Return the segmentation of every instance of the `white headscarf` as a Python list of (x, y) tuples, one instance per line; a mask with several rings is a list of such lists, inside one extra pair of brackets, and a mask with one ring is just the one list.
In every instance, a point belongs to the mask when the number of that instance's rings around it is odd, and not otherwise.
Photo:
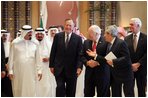
[(13, 43), (15, 43), (25, 40), (24, 38), (28, 32), (32, 31), (32, 37), (30, 41), (34, 42), (35, 44), (39, 44), (35, 37), (35, 33), (33, 31), (32, 27), (29, 25), (24, 25), (21, 30), (21, 35), (14, 40), (13, 39)]
[(2, 38), (3, 34), (7, 35), (6, 42), (10, 42), (11, 40), (10, 33), (6, 30), (1, 30), (1, 36)]
[(4, 44), (5, 56), (6, 58), (9, 57), (10, 47), (10, 42), (11, 40), (10, 33), (5, 30), (1, 30), (1, 36), (2, 38), (3, 34), (7, 35), (6, 40), (7, 41), (3, 42)]
[(21, 28), (17, 33), (16, 38), (20, 36), (21, 34)]
[[(45, 30), (42, 28), (36, 28), (35, 33), (35, 34), (40, 33), (42, 33), (44, 36), (42, 40), (43, 41), (38, 42), (40, 43), (40, 51), (42, 55), (46, 55), (48, 58), (50, 55), (51, 45), (51, 41), (50, 43), (48, 36), (46, 36)], [(48, 55), (47, 53), (48, 50)], [(45, 51), (46, 51), (46, 52), (45, 53)]]
[(51, 35), (51, 30), (56, 30), (56, 33), (59, 33), (57, 28), (53, 27), (51, 27), (48, 31), (49, 40), (50, 40), (52, 44), (53, 41), (53, 37)]

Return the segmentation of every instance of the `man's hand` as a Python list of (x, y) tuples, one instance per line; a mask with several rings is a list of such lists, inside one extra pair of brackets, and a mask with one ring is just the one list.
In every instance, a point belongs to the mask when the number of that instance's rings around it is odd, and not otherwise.
[(138, 69), (140, 65), (140, 63), (133, 63), (132, 66), (133, 73), (134, 72), (138, 71)]
[(49, 60), (49, 58), (43, 58), (42, 61), (44, 62), (48, 62)]
[(42, 78), (42, 74), (38, 74), (39, 82)]
[(54, 74), (54, 68), (50, 68), (51, 73)]
[(7, 72), (8, 70), (8, 64), (5, 64), (6, 70)]
[(89, 56), (94, 57), (96, 56), (96, 51), (91, 51), (89, 48), (86, 52)]
[(92, 68), (93, 68), (99, 65), (99, 63), (98, 62), (93, 60), (89, 60), (88, 62), (87, 60), (87, 65)]
[(1, 78), (4, 78), (6, 76), (6, 72), (4, 71), (2, 71), (1, 74)]
[(14, 76), (13, 74), (8, 74), (9, 79), (12, 80), (13, 80)]
[(111, 60), (107, 60), (107, 62), (111, 67), (113, 65), (113, 61)]
[(77, 76), (79, 76), (80, 75), (82, 71), (81, 68), (77, 68)]

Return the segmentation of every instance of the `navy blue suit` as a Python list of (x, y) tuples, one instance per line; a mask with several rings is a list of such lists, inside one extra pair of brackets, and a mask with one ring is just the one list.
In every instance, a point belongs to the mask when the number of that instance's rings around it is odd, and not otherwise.
[(114, 52), (113, 53), (117, 58), (118, 59), (113, 59), (113, 66), (115, 67), (110, 67), (111, 73), (111, 80), (112, 96), (115, 97), (121, 97), (121, 85), (123, 84), (124, 93), (126, 97), (131, 96), (131, 97), (134, 96), (133, 83), (133, 74), (131, 66), (132, 63), (131, 63), (129, 51), (127, 46), (126, 42), (116, 37), (114, 42), (112, 46), (110, 51)]
[[(62, 32), (55, 35), (54, 40), (52, 46), (50, 57), (50, 62), (49, 66), (50, 68), (54, 68), (54, 74), (56, 79), (57, 85), (56, 92), (56, 96), (61, 97), (67, 96), (70, 97), (74, 97), (75, 95), (76, 85), (77, 77), (77, 73), (76, 75), (77, 68), (82, 68), (82, 64), (80, 60), (80, 54), (82, 47), (82, 41), (81, 37), (77, 35), (74, 33), (71, 34), (71, 37), (68, 44), (67, 49), (65, 46), (65, 32)], [(66, 82), (66, 87), (65, 85)]]
[[(100, 65), (96, 66), (97, 67), (92, 68), (86, 65), (86, 62), (92, 59), (95, 59), (91, 57), (85, 52), (89, 49), (92, 50), (92, 46), (93, 42), (92, 41), (88, 39), (89, 40), (85, 40), (84, 42), (82, 56), (81, 58), (86, 67), (85, 75), (85, 79), (84, 96), (87, 97), (93, 97), (95, 94), (95, 86), (97, 89), (97, 96), (100, 97), (105, 97), (107, 96), (110, 80), (110, 72), (109, 67), (106, 63), (102, 62), (103, 61), (99, 59), (100, 61)], [(100, 37), (100, 38), (97, 45), (96, 50), (98, 55), (103, 57), (107, 54), (106, 53), (107, 44), (102, 37)]]

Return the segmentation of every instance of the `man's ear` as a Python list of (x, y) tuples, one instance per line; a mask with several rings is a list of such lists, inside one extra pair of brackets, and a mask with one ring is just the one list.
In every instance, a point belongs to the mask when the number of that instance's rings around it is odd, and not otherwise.
[(138, 27), (140, 27), (138, 23), (137, 26)]

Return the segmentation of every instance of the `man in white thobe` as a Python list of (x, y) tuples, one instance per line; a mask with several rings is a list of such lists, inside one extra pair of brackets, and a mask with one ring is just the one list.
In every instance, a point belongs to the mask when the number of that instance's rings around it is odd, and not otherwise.
[(4, 44), (5, 54), (5, 60), (6, 64), (8, 61), (10, 48), (10, 45), (11, 41), (10, 43), (11, 38), (10, 37), (10, 33), (9, 32), (5, 30), (1, 30), (1, 36)]
[(55, 97), (56, 91), (56, 83), (55, 78), (51, 72), (50, 73), (49, 66), (49, 59), (51, 48), (51, 42), (49, 40), (48, 36), (46, 36), (45, 30), (42, 28), (36, 28), (35, 30), (36, 38), (39, 42), (39, 52), (41, 57), (42, 63), (41, 62), (42, 68), (42, 79), (41, 81), (37, 81), (37, 96), (40, 97)]
[(53, 43), (53, 40), (56, 33), (59, 33), (57, 26), (50, 26), (48, 30), (48, 34), (50, 42)]
[(40, 58), (38, 48), (39, 43), (38, 42), (35, 38), (35, 35), (33, 38), (33, 32), (32, 27), (28, 25), (24, 25), (22, 28), (22, 32), (20, 37), (19, 37), (14, 40), (13, 41), (11, 47), (9, 61), (8, 63), (9, 67), (9, 77), (12, 81), (12, 85), (13, 93), (14, 97), (32, 97), (36, 96), (36, 81), (41, 79), (42, 77), (42, 69), (40, 63)]

